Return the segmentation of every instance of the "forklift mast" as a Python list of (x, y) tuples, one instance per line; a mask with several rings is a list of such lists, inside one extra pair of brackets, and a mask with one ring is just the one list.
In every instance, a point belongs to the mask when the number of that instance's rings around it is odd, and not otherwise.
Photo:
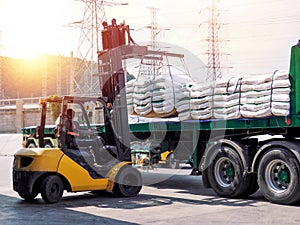
[[(107, 22), (102, 22), (103, 30), (101, 30), (103, 50), (98, 52), (98, 73), (100, 86), (102, 93), (102, 97), (107, 98), (108, 108), (111, 108), (110, 112), (112, 121), (111, 126), (109, 121), (105, 119), (105, 129), (106, 135), (105, 140), (106, 144), (117, 146), (118, 149), (123, 151), (119, 153), (124, 157), (121, 159), (131, 161), (130, 142), (130, 136), (128, 120), (127, 104), (125, 87), (126, 79), (126, 75), (123, 68), (123, 60), (135, 58), (139, 60), (144, 59), (161, 60), (163, 56), (168, 56), (183, 57), (183, 55), (152, 50), (148, 50), (147, 46), (138, 46), (133, 40), (130, 35), (130, 31), (129, 26), (124, 23), (117, 25), (116, 21), (114, 18), (109, 26)], [(106, 119), (110, 117), (104, 115)]]
[[(106, 98), (109, 111), (104, 110), (104, 122), (106, 135), (105, 136), (105, 144), (116, 146), (119, 151), (120, 159), (122, 161), (131, 161), (130, 142), (127, 107), (125, 85), (126, 80), (122, 64), (123, 55), (120, 47), (126, 45), (126, 35), (128, 39), (128, 45), (133, 42), (134, 43), (129, 34), (129, 26), (124, 24), (117, 25), (114, 18), (111, 25), (108, 25), (107, 22), (103, 22), (102, 38), (103, 51), (98, 52), (98, 65), (99, 81), (102, 92), (102, 96)], [(112, 115), (107, 115), (108, 112)]]

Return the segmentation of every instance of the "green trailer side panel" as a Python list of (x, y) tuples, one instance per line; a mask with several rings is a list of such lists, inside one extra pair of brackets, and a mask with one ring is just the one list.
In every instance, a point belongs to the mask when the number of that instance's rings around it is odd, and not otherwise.
[(300, 79), (296, 79), (300, 76), (300, 47), (296, 45), (291, 48), (290, 68), (289, 74), (290, 72), (291, 92), (291, 114), (294, 115), (299, 114), (300, 112)]
[(293, 123), (288, 125), (286, 122), (286, 117), (278, 117), (256, 118), (249, 119), (245, 118), (231, 120), (227, 120), (215, 119), (203, 121), (199, 120), (194, 120), (175, 122), (154, 122), (134, 124), (130, 124), (130, 132), (139, 132), (168, 131), (196, 131), (227, 130), (234, 130), (257, 129), (263, 129), (267, 128), (272, 129), (292, 127), (299, 126), (300, 119), (295, 116), (290, 116), (291, 120)]

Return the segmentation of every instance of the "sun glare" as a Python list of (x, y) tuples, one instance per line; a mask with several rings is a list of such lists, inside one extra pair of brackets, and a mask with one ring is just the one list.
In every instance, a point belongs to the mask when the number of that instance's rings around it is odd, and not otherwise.
[(56, 51), (55, 41), (53, 39), (54, 33), (57, 32), (57, 27), (62, 27), (61, 15), (60, 10), (57, 6), (57, 4), (50, 4), (54, 2), (48, 1), (28, 0), (26, 1), (18, 1), (18, 7), (13, 6), (15, 1), (11, 1), (8, 5), (5, 5), (7, 11), (14, 11), (13, 15), (9, 14), (5, 15), (9, 32), (9, 39), (5, 40), (4, 45), (9, 46), (5, 49), (10, 56), (20, 58), (34, 58), (39, 55), (51, 52), (52, 53)]
[(15, 39), (15, 43), (16, 43), (10, 50), (10, 54), (14, 57), (18, 58), (22, 58), (26, 59), (35, 58), (39, 55), (41, 55), (43, 52), (42, 40), (40, 40), (36, 35), (35, 37), (33, 33), (33, 36), (26, 35), (21, 38), (23, 39)]

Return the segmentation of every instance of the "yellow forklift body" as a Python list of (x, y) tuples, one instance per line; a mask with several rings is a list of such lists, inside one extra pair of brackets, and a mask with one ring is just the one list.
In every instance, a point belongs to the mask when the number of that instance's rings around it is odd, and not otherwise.
[(108, 185), (108, 179), (106, 178), (101, 178), (95, 179), (91, 177), (87, 170), (68, 157), (68, 156), (64, 155), (60, 161), (58, 171), (58, 173), (62, 175), (69, 181), (71, 188), (73, 192), (80, 191), (105, 190), (107, 190), (106, 189)]
[[(32, 172), (54, 172), (59, 174), (66, 178), (70, 185), (73, 192), (79, 191), (106, 190), (109, 184), (111, 191), (114, 184), (113, 179), (109, 182), (108, 178), (101, 178), (95, 179), (91, 177), (87, 170), (74, 161), (63, 153), (61, 150), (53, 148), (49, 149), (45, 148), (25, 148), (19, 150), (15, 155), (14, 169), (18, 170)], [(125, 164), (121, 163), (115, 166), (109, 173), (111, 178), (115, 178), (116, 174), (119, 170), (119, 168)], [(32, 159), (32, 162), (26, 165), (21, 162), (24, 158), (24, 157)], [(103, 176), (107, 176), (104, 173)]]
[[(33, 149), (23, 148), (25, 149), (20, 149), (15, 155), (15, 160), (14, 168), (19, 170), (26, 171), (34, 171), (41, 172), (45, 171), (50, 172), (56, 172), (58, 167), (58, 164), (60, 160), (63, 155), (62, 151), (58, 149), (49, 148), (31, 148)], [(32, 162), (27, 165), (28, 164), (23, 164), (21, 161), (24, 157), (33, 159), (32, 160)]]

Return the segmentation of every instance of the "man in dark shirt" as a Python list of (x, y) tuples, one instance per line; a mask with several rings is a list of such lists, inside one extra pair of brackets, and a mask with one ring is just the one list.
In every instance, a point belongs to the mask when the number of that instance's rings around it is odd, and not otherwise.
[(76, 142), (76, 137), (79, 137), (79, 124), (78, 122), (73, 120), (75, 113), (73, 109), (67, 109), (67, 118), (68, 118), (66, 126), (67, 132), (67, 144), (68, 148), (74, 149), (78, 149), (78, 146)]

